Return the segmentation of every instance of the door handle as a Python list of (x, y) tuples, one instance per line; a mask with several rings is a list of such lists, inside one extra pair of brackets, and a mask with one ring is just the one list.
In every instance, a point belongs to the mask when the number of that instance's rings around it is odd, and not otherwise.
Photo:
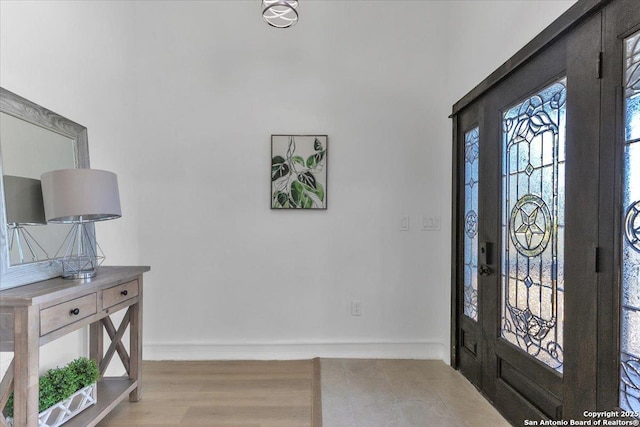
[(490, 276), (492, 273), (493, 272), (491, 268), (488, 266), (484, 264), (483, 264), (478, 267), (478, 273), (482, 276)]
[(493, 250), (494, 246), (492, 242), (482, 241), (484, 242), (480, 242), (479, 249), (479, 264), (478, 271), (479, 275), (484, 276), (490, 276), (493, 272), (492, 268), (488, 266), (493, 264)]
[(494, 246), (492, 242), (481, 242), (479, 246), (480, 253), (479, 254), (479, 263), (486, 266), (493, 264), (493, 246)]

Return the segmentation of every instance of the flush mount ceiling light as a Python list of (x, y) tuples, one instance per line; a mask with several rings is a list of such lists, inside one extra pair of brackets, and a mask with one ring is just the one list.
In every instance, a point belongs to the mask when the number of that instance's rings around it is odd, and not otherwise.
[(276, 28), (287, 28), (296, 24), (298, 20), (299, 16), (297, 9), (298, 7), (298, 0), (262, 0), (262, 11), (263, 19), (270, 25)]

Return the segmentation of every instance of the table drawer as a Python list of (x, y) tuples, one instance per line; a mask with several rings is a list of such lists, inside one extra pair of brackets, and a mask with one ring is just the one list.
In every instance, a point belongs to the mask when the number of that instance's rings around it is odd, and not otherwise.
[(92, 293), (76, 299), (69, 301), (41, 310), (40, 315), (40, 335), (43, 336), (53, 331), (78, 321), (92, 315), (96, 314), (97, 310), (97, 293)]
[(138, 281), (134, 280), (117, 286), (106, 289), (103, 292), (103, 309), (113, 306), (121, 302), (134, 297), (138, 295)]

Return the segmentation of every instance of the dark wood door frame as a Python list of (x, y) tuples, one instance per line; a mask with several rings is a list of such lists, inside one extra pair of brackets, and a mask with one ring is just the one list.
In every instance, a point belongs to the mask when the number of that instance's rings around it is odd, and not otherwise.
[(640, 14), (640, 3), (636, 0), (616, 0), (605, 11), (604, 26), (602, 72), (603, 77), (601, 115), (615, 120), (602, 120), (600, 152), (601, 176), (599, 199), (600, 206), (599, 247), (600, 254), (598, 292), (598, 316), (597, 399), (598, 407), (618, 410), (619, 376), (621, 285), (620, 273), (622, 240), (621, 231), (622, 212), (621, 207), (622, 169), (623, 119), (623, 62), (623, 39), (640, 30), (637, 19)]
[(613, 0), (578, 0), (578, 1), (515, 54), (469, 92), (453, 105), (451, 118), (490, 89), (496, 85), (546, 47), (585, 21), (591, 16), (599, 12)]
[[(457, 224), (459, 219), (458, 207), (462, 201), (458, 188), (465, 171), (458, 168), (458, 161), (461, 154), (459, 149), (460, 143), (457, 136), (458, 122), (458, 114), (488, 91), (510, 75), (543, 49), (603, 9), (603, 8), (613, 0), (580, 0), (561, 16), (462, 98), (453, 105), (451, 117), (453, 121), (452, 156), (452, 224)], [(460, 298), (458, 286), (461, 272), (456, 268), (456, 263), (452, 261), (451, 274), (451, 338), (450, 359), (452, 367), (457, 368), (459, 344), (457, 334), (460, 308), (457, 304)], [(456, 259), (460, 250), (461, 239), (460, 230), (452, 225), (451, 247), (452, 260)]]
[[(476, 321), (461, 315), (457, 329), (452, 329), (452, 343), (457, 342), (460, 347), (456, 349), (457, 345), (452, 346), (452, 362), (455, 357), (456, 369), (460, 369), (469, 380), (477, 387), (481, 388), (481, 376), (480, 355), (484, 350), (480, 337), (482, 333), (481, 328), (483, 320), (483, 312), (478, 309)], [(454, 141), (468, 131), (475, 127), (479, 127), (482, 136), (483, 113), (484, 107), (481, 99), (466, 108), (463, 112), (454, 116)], [(453, 259), (464, 259), (464, 238), (462, 229), (458, 227), (452, 227), (456, 241)], [(464, 193), (461, 191), (454, 194), (455, 199), (452, 215), (461, 219), (465, 217)], [(454, 144), (454, 171), (457, 164), (464, 164), (465, 152), (465, 140)], [(457, 312), (464, 313), (464, 303), (463, 290), (464, 286), (459, 286), (459, 292), (452, 292), (453, 303)], [(464, 263), (452, 263), (453, 274), (460, 278), (464, 277)], [(464, 187), (465, 176), (464, 168), (460, 168), (460, 176), (455, 176), (456, 185), (460, 184)], [(479, 205), (483, 203), (482, 199), (478, 201)], [(478, 286), (479, 295), (482, 287)], [(481, 136), (480, 145), (484, 142)]]
[[(568, 50), (587, 49), (594, 54), (593, 66), (589, 67), (582, 63), (572, 63), (570, 56), (567, 65), (580, 79), (601, 78), (601, 83), (585, 92), (574, 93), (573, 107), (585, 110), (591, 108), (592, 99), (601, 99), (599, 118), (615, 117), (616, 120), (595, 120), (576, 126), (568, 120), (566, 129), (577, 137), (589, 138), (590, 148), (586, 150), (567, 147), (567, 157), (593, 171), (591, 176), (587, 171), (567, 180), (567, 197), (571, 188), (575, 189), (587, 183), (600, 191), (579, 195), (600, 208), (587, 214), (594, 227), (577, 226), (571, 232), (582, 237), (566, 247), (566, 251), (580, 252), (583, 258), (593, 260), (586, 265), (567, 266), (567, 273), (573, 275), (574, 279), (584, 277), (585, 288), (566, 288), (566, 300), (587, 294), (582, 304), (568, 307), (565, 317), (572, 326), (573, 333), (565, 338), (565, 375), (561, 391), (563, 410), (557, 417), (580, 419), (585, 409), (613, 409), (617, 406), (619, 333), (619, 289), (620, 242), (615, 231), (620, 229), (620, 149), (613, 150), (607, 144), (619, 144), (622, 118), (622, 86), (621, 39), (640, 29), (634, 22), (640, 14), (640, 3), (636, 0), (580, 0), (532, 41), (454, 105), (451, 117), (453, 122), (452, 231), (452, 296), (451, 365), (459, 368), (462, 345), (459, 332), (462, 313), (462, 270), (456, 261), (460, 254), (462, 241), (460, 222), (464, 195), (460, 191), (465, 169), (460, 168), (464, 141), (460, 141), (461, 117), (464, 113), (474, 109), (479, 99), (533, 60), (538, 54), (569, 33), (585, 33), (579, 44), (572, 45), (569, 37)], [(574, 390), (592, 390), (587, 394), (577, 394)], [(567, 216), (578, 213), (567, 208)], [(493, 380), (487, 377), (482, 383)], [(600, 135), (594, 142), (593, 135)], [(582, 321), (584, 327), (576, 327)], [(491, 401), (493, 392), (488, 393)]]

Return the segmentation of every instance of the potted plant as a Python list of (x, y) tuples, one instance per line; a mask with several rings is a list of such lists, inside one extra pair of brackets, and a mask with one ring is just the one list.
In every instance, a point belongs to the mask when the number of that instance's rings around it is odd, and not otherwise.
[[(39, 426), (58, 427), (88, 407), (96, 403), (97, 399), (97, 381), (100, 376), (98, 366), (94, 360), (82, 357), (71, 362), (63, 368), (50, 369), (39, 380)], [(8, 426), (12, 427), (13, 407), (13, 392), (4, 408), (7, 416)]]

